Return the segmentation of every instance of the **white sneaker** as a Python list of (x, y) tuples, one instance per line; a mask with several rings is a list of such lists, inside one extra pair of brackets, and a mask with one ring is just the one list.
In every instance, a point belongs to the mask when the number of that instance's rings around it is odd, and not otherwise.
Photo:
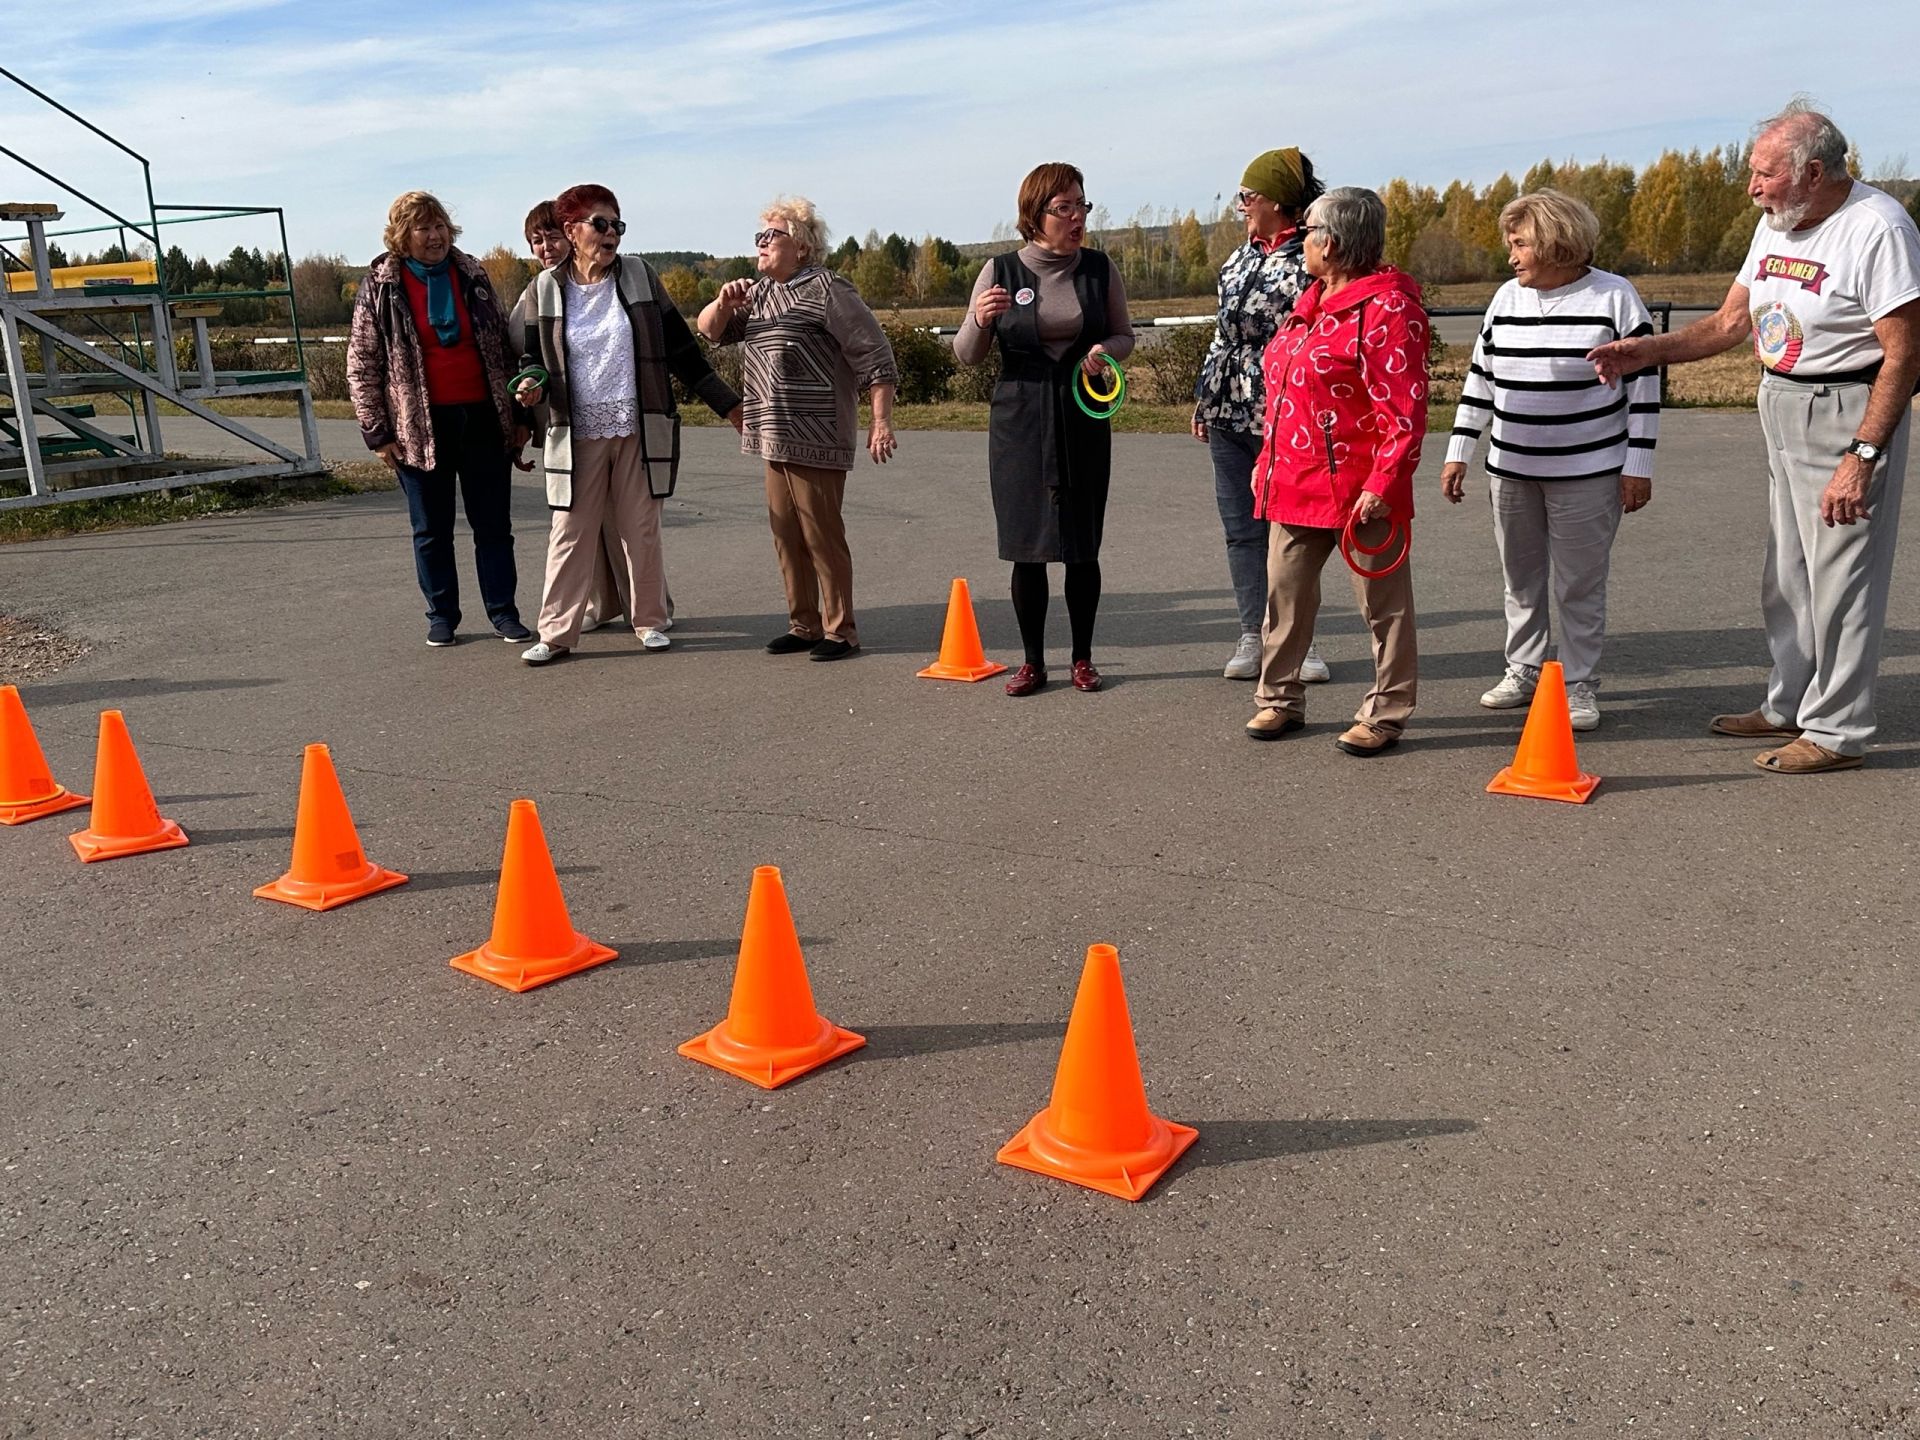
[(1225, 678), (1237, 680), (1251, 680), (1257, 678), (1260, 670), (1261, 638), (1259, 632), (1243, 632), (1239, 638), (1234, 653), (1224, 667), (1222, 673)]
[(554, 646), (542, 641), (523, 651), (520, 658), (527, 664), (533, 666), (541, 666), (560, 659), (569, 652), (564, 648)]
[(670, 648), (671, 642), (668, 636), (657, 628), (643, 628), (637, 633), (642, 647), (648, 650), (664, 650)]
[(1510, 709), (1530, 704), (1537, 684), (1537, 675), (1531, 675), (1521, 666), (1509, 666), (1500, 681), (1492, 688), (1480, 696), (1479, 703), (1482, 707), (1492, 709)]
[(1300, 679), (1305, 683), (1322, 683), (1330, 681), (1331, 673), (1328, 665), (1318, 652), (1317, 645), (1310, 644), (1309, 650), (1300, 667)]
[(1595, 687), (1589, 682), (1578, 682), (1571, 687), (1568, 693), (1568, 706), (1571, 728), (1576, 731), (1592, 731), (1600, 726), (1600, 714)]

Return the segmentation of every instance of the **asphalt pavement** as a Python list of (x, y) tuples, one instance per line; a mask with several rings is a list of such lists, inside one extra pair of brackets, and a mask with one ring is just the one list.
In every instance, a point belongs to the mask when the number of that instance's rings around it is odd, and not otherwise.
[[(23, 694), (57, 777), (85, 789), (99, 709), (122, 708), (164, 812), (186, 826), (189, 848), (83, 867), (66, 844), (85, 812), (0, 831), (7, 886), (0, 907), (0, 1432), (10, 1436), (1589, 1436), (1902, 1436), (1920, 1433), (1920, 1187), (1913, 830), (1920, 749), (1920, 594), (1903, 561), (1885, 640), (1878, 744), (1859, 772), (1770, 777), (1705, 721), (1758, 703), (1767, 660), (1757, 612), (1765, 469), (1751, 414), (1667, 416), (1652, 507), (1625, 520), (1615, 556), (1601, 728), (1578, 743), (1601, 788), (1584, 807), (1486, 795), (1523, 722), (1474, 703), (1501, 670), (1501, 592), (1485, 497), (1444, 505), (1430, 444), (1414, 526), (1422, 689), (1406, 743), (1373, 761), (1335, 751), (1371, 666), (1336, 560), (1319, 638), (1335, 680), (1311, 691), (1305, 733), (1250, 745), (1251, 686), (1219, 677), (1237, 634), (1205, 451), (1182, 436), (1118, 440), (1093, 695), (925, 681), (953, 576), (971, 579), (989, 654), (1019, 658), (985, 487), (983, 435), (906, 433), (894, 465), (859, 469), (848, 490), (864, 653), (834, 665), (762, 653), (784, 622), (758, 475), (725, 431), (693, 430), (664, 538), (679, 620), (668, 653), (600, 632), (563, 664), (533, 671), (484, 627), (463, 534), (464, 644), (429, 650), (397, 493), (0, 549), (0, 608), (59, 622), (96, 648)], [(994, 1164), (995, 1149), (1045, 1104), (1082, 956), (1095, 941), (1118, 945), (1150, 1102), (1201, 1139), (1136, 1205)], [(869, 1045), (772, 1094), (674, 1053), (723, 1014), (752, 867), (782, 867), (820, 1009)], [(621, 958), (520, 996), (448, 967), (487, 935), (509, 800), (537, 800), (575, 925)], [(323, 916), (251, 898), (287, 865), (302, 745), (329, 742), (368, 853), (412, 883)], [(533, 477), (516, 484), (522, 606), (537, 610), (545, 512)], [(1055, 597), (1053, 659), (1065, 678), (1065, 609)]]

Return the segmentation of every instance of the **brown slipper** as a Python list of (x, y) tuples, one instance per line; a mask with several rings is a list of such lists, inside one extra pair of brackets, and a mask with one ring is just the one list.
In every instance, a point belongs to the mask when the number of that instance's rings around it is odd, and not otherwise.
[(1756, 757), (1754, 764), (1771, 773), (1792, 774), (1811, 774), (1858, 768), (1864, 764), (1864, 756), (1851, 756), (1829, 750), (1802, 736)]
[(1798, 738), (1802, 732), (1799, 727), (1776, 724), (1767, 719), (1763, 711), (1758, 709), (1741, 714), (1727, 714), (1714, 717), (1708, 727), (1712, 734), (1745, 739), (1769, 738), (1792, 739)]

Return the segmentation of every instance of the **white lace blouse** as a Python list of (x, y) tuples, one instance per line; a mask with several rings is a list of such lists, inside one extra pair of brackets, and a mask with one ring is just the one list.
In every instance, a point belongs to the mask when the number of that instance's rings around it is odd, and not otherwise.
[(566, 282), (565, 324), (572, 433), (578, 438), (597, 439), (637, 434), (639, 415), (634, 345), (630, 320), (620, 302), (617, 285), (611, 277), (584, 286), (569, 276)]

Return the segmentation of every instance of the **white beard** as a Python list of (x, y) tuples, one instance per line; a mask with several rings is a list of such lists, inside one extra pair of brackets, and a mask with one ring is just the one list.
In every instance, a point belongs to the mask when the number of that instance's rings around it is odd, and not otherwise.
[(1777, 232), (1790, 232), (1799, 229), (1812, 205), (1812, 197), (1809, 196), (1786, 208), (1772, 213), (1763, 210), (1763, 219), (1768, 228)]

